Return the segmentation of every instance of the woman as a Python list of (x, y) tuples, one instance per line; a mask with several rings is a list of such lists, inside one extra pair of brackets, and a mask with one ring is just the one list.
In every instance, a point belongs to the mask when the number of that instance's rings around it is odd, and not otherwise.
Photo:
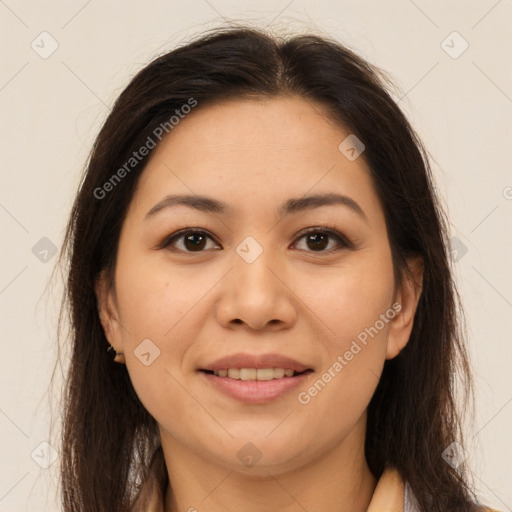
[(402, 113), (386, 91), (382, 73), (334, 40), (302, 35), (282, 42), (261, 31), (236, 27), (216, 31), (156, 59), (135, 76), (116, 102), (97, 139), (68, 224), (65, 253), (70, 263), (67, 296), (71, 310), (73, 352), (67, 385), (62, 452), (62, 496), (65, 511), (212, 511), (221, 510), (460, 511), (481, 510), (472, 494), (463, 462), (461, 420), (455, 406), (453, 380), (457, 373), (469, 392), (471, 379), (465, 348), (459, 332), (456, 297), (448, 260), (446, 222), (437, 199), (425, 150)]

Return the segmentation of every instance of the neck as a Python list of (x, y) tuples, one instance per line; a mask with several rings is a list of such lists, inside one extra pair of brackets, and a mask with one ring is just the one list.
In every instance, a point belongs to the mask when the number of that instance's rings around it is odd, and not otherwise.
[(221, 510), (232, 512), (243, 510), (247, 512), (266, 512), (271, 508), (284, 512), (295, 512), (332, 510), (338, 512), (366, 512), (376, 486), (376, 479), (370, 471), (364, 456), (365, 417), (358, 425), (339, 443), (306, 464), (281, 473), (274, 467), (261, 468), (257, 475), (212, 463), (192, 453), (171, 437), (161, 436), (170, 482), (165, 498), (165, 512), (191, 511), (214, 512)]

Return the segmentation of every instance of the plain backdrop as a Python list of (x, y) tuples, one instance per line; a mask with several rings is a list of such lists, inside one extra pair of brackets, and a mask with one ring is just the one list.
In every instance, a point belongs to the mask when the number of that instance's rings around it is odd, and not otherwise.
[[(475, 489), (482, 501), (503, 511), (512, 511), (512, 336), (512, 175), (510, 166), (512, 95), (512, 2), (508, 0), (453, 1), (399, 0), (389, 1), (301, 0), (243, 1), (227, 0), (158, 0), (150, 2), (100, 0), (46, 1), (0, 0), (0, 42), (2, 49), (0, 73), (0, 130), (1, 152), (0, 222), (2, 239), (0, 274), (0, 301), (2, 344), (0, 363), (0, 511), (57, 511), (58, 454), (56, 440), (49, 437), (50, 416), (47, 390), (57, 355), (56, 333), (59, 287), (45, 289), (56, 261), (71, 203), (94, 138), (117, 96), (141, 67), (163, 52), (229, 20), (245, 21), (283, 33), (308, 32), (329, 34), (389, 73), (402, 92), (395, 96), (430, 151), (437, 184), (449, 217), (457, 278), (467, 318), (470, 353), (476, 379), (476, 409), (474, 425), (467, 430), (469, 463), (474, 473)], [(62, 371), (56, 371), (57, 393)], [(58, 421), (58, 403), (53, 420)]]

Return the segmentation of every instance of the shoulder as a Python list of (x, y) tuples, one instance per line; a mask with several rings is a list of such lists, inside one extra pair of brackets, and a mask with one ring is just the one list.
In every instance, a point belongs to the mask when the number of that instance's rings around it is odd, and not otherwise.
[(477, 508), (477, 512), (501, 512), (498, 510), (490, 507), (484, 506), (482, 506), (482, 505)]

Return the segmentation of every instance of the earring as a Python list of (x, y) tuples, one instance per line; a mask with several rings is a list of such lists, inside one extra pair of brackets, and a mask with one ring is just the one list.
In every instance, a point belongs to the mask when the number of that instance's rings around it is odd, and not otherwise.
[(111, 344), (107, 349), (107, 351), (113, 361), (119, 363), (123, 363), (125, 362), (123, 353), (121, 352), (116, 351), (116, 350)]

